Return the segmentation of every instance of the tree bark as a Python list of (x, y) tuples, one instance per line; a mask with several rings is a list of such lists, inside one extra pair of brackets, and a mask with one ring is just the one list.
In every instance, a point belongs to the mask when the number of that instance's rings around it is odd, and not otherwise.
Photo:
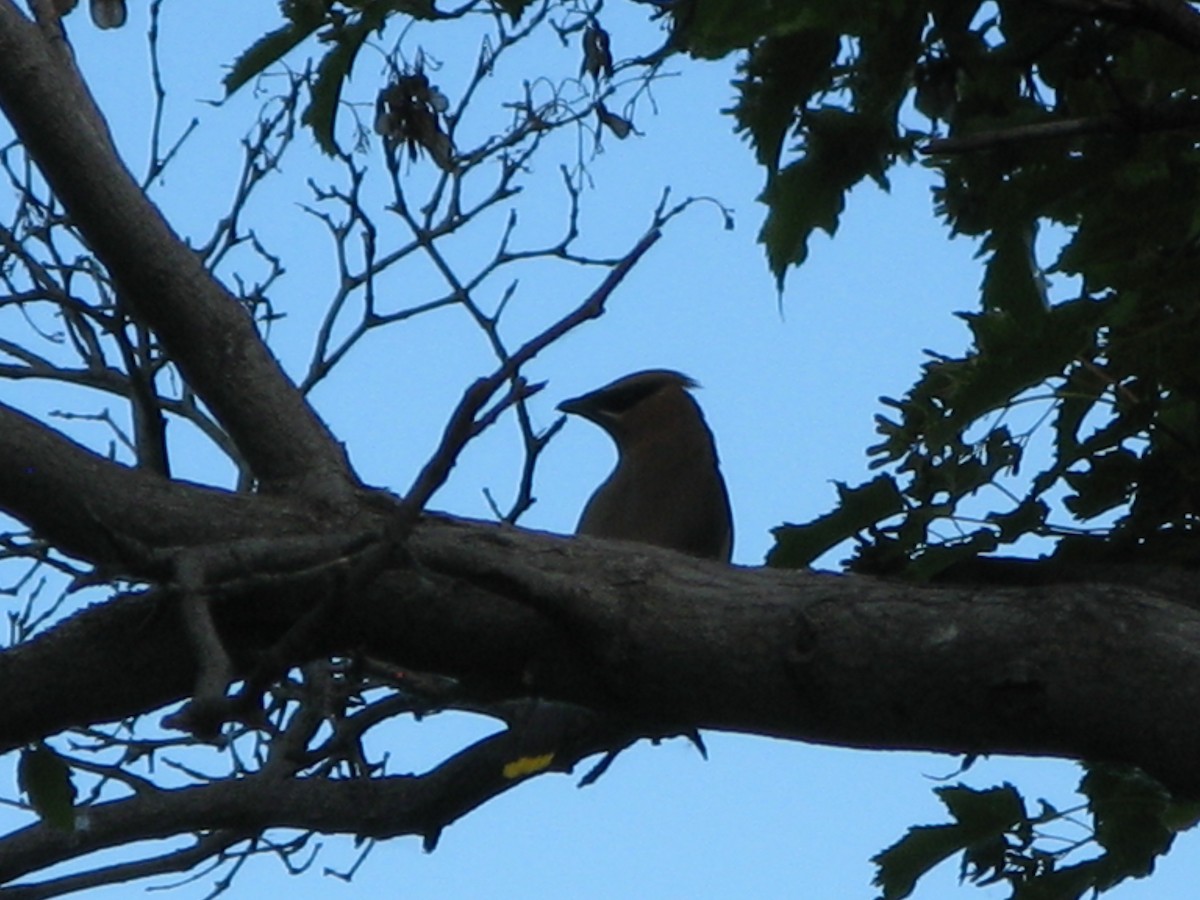
[[(1181, 794), (1200, 796), (1200, 717), (1181, 712), (1200, 708), (1200, 613), (1166, 595), (1126, 585), (1074, 583), (1013, 588), (916, 585), (857, 576), (728, 567), (638, 545), (557, 537), (461, 520), (428, 518), (410, 539), (411, 563), (388, 567), (365, 591), (330, 597), (336, 581), (327, 573), (300, 582), (251, 586), (214, 601), (216, 623), (242, 674), (316, 604), (326, 604), (329, 626), (282, 662), (294, 664), (325, 655), (357, 653), (461, 679), (476, 693), (493, 697), (534, 696), (586, 706), (660, 732), (686, 728), (719, 729), (855, 747), (1076, 757), (1138, 764)], [(64, 728), (144, 713), (185, 697), (197, 672), (172, 598), (143, 593), (89, 608), (37, 640), (0, 654), (0, 746), (13, 747)]]
[(104, 120), (73, 64), (64, 37), (50, 37), (8, 0), (0, 0), (0, 105), (20, 139), (139, 319), (152, 328), (188, 381), (228, 431), (267, 491), (292, 490), (338, 502), (354, 483), (342, 450), (263, 344), (247, 311), (205, 270), (198, 256), (179, 238), (138, 185), (116, 154)]

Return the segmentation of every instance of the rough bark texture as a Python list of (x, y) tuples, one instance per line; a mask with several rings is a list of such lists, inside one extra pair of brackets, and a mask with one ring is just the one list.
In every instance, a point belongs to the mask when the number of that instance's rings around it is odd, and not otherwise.
[[(404, 666), (454, 675), (490, 697), (533, 695), (592, 707), (661, 730), (690, 727), (731, 730), (849, 746), (1086, 757), (1137, 763), (1185, 794), (1200, 794), (1194, 760), (1200, 751), (1200, 723), (1178, 711), (1200, 708), (1200, 613), (1170, 597), (1128, 586), (1074, 583), (1020, 588), (929, 587), (832, 574), (729, 568), (635, 545), (553, 537), (477, 523), (428, 518), (409, 544), (417, 567), (387, 569), (360, 595), (337, 598), (329, 627), (289, 663), (333, 653), (362, 652)], [(38, 640), (0, 655), (0, 743), (10, 748), (73, 724), (104, 721), (154, 709), (186, 695), (197, 672), (171, 598), (148, 593), (93, 607)], [(323, 597), (327, 576), (301, 583), (237, 589), (215, 607), (223, 638), (244, 667)]]

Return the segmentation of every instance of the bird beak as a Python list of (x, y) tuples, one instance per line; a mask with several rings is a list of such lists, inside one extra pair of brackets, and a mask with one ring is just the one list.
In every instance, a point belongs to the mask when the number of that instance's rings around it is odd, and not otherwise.
[(582, 395), (582, 396), (565, 400), (558, 404), (556, 408), (560, 412), (577, 415), (590, 419), (594, 419), (594, 410), (590, 401), (591, 399), (590, 395)]

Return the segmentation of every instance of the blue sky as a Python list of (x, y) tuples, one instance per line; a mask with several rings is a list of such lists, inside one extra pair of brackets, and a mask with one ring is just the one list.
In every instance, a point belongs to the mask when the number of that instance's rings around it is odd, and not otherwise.
[[(949, 240), (931, 213), (932, 174), (918, 166), (895, 174), (890, 194), (868, 185), (853, 193), (837, 238), (817, 237), (805, 268), (791, 274), (780, 302), (756, 241), (762, 174), (720, 110), (732, 101), (731, 64), (678, 64), (637, 112), (638, 138), (604, 140), (604, 152), (587, 162), (593, 186), (583, 194), (582, 246), (598, 254), (619, 255), (642, 233), (665, 186), (677, 197), (710, 195), (734, 210), (736, 228), (727, 232), (716, 209), (701, 203), (680, 218), (613, 297), (606, 315), (542, 354), (527, 374), (550, 385), (531, 405), (537, 423), (549, 426), (557, 402), (640, 368), (677, 367), (703, 383), (699, 398), (716, 436), (737, 519), (735, 564), (760, 565), (774, 525), (813, 518), (833, 504), (833, 481), (864, 481), (879, 395), (899, 396), (913, 382), (925, 348), (956, 354), (966, 345), (966, 328), (951, 312), (973, 307), (981, 273), (970, 242)], [(347, 869), (357, 854), (349, 839), (330, 838), (309, 874), (289, 879), (272, 857), (257, 860), (240, 873), (227, 897), (254, 897), (285, 890), (293, 897), (516, 898), (872, 897), (870, 856), (900, 837), (908, 825), (944, 821), (931, 788), (957, 769), (956, 758), (923, 754), (863, 752), (728, 735), (708, 735), (708, 762), (683, 741), (628, 751), (594, 787), (577, 791), (573, 778), (550, 776), (525, 784), (447, 830), (436, 853), (425, 855), (414, 838), (378, 846), (350, 884), (319, 874), (323, 867)], [(484, 344), (460, 315), (441, 313), (370, 337), (312, 397), (366, 481), (403, 491), (431, 450), (460, 391), (492, 364)], [(234, 142), (249, 128), (259, 101), (248, 90), (220, 108), (202, 102), (219, 97), (222, 66), (274, 22), (274, 3), (168, 3), (162, 26), (170, 139), (197, 116), (201, 127), (154, 193), (179, 231), (201, 242), (228, 201), (237, 164)], [(300, 377), (335, 280), (329, 241), (316, 221), (302, 211), (306, 179), (327, 180), (335, 173), (317, 153), (293, 153), (250, 212), (263, 236), (286, 255), (288, 273), (272, 293), (285, 318), (274, 325), (274, 347), (294, 377)], [(99, 34), (77, 13), (68, 24), (79, 58), (135, 172), (144, 171), (151, 102), (144, 45), (146, 10), (135, 0), (125, 29)], [(565, 534), (613, 461), (613, 450), (600, 430), (572, 420), (544, 456), (526, 526)], [(519, 459), (515, 429), (505, 421), (469, 450), (432, 506), (460, 515), (489, 519), (484, 487), (505, 501), (514, 487)], [(531, 266), (512, 301), (505, 334), (515, 343), (570, 306), (598, 283), (598, 275)], [(388, 728), (372, 739), (393, 772), (419, 771), (489, 728), (483, 722), (449, 718)], [(980, 762), (963, 780), (980, 788), (1010, 779), (1027, 794), (1067, 806), (1080, 772), (1068, 762), (995, 759)], [(559, 227), (564, 203), (556, 166), (575, 157), (573, 137), (536, 159), (520, 204), (520, 233), (531, 241)], [(1187, 895), (1196, 882), (1195, 837), (1188, 835), (1151, 881), (1111, 892), (1117, 900)], [(434, 29), (426, 50), (445, 65), (432, 79), (452, 98), (477, 45)], [(644, 8), (610, 4), (603, 15), (618, 57), (649, 49), (657, 33), (635, 25)], [(176, 462), (183, 477), (228, 485), (230, 472), (193, 436), (176, 428)], [(1002, 897), (1003, 890), (959, 887), (953, 863), (919, 885), (917, 898)], [(383, 286), (408, 303), (437, 287), (416, 267)], [(457, 248), (464, 261), (492, 251), (503, 216), (496, 216)], [(4, 398), (34, 411), (62, 404), (61, 396), (3, 383)], [(579, 50), (546, 42), (526, 65), (573, 68)], [(352, 89), (359, 99), (373, 97), (379, 69), (369, 62), (357, 69)], [(522, 75), (501, 69), (482, 95), (505, 98)], [(108, 439), (98, 427), (74, 423), (70, 433), (101, 448)], [(212, 877), (177, 890), (178, 897), (203, 897)], [(426, 162), (409, 170), (415, 187), (428, 174)], [(98, 897), (129, 897), (127, 887), (94, 893)], [(0, 827), (21, 820), (0, 808)], [(378, 147), (362, 158), (378, 167)]]

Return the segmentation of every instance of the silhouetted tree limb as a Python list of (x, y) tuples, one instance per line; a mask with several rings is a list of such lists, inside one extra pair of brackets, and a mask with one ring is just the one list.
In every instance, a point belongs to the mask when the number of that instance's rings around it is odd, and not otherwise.
[(0, 471), (7, 473), (0, 481), (0, 509), (26, 522), (67, 553), (127, 575), (140, 573), (134, 551), (138, 546), (164, 548), (256, 536), (293, 534), (314, 529), (314, 516), (265, 496), (243, 495), (165, 478), (151, 472), (137, 470), (103, 458), (21, 412), (0, 403)]
[[(1200, 791), (1192, 760), (1200, 748), (1200, 728), (1171, 715), (1200, 691), (1200, 613), (1158, 593), (1122, 585), (1072, 583), (1014, 588), (920, 586), (856, 576), (728, 568), (649, 548), (599, 541), (561, 539), (495, 526), (431, 518), (416, 529), (409, 546), (415, 568), (391, 568), (358, 596), (344, 598), (322, 640), (298, 649), (292, 664), (324, 656), (361, 653), (409, 668), (442, 672), (464, 683), (466, 693), (497, 698), (531, 695), (586, 706), (654, 729), (715, 728), (852, 746), (1085, 757), (1137, 763), (1183, 793)], [(0, 743), (10, 748), (65, 727), (146, 713), (184, 697), (197, 671), (172, 604), (149, 592), (79, 612), (58, 629), (0, 656)], [(327, 589), (319, 575), (281, 591), (260, 583), (214, 603), (215, 620), (242, 675)]]
[(206, 271), (197, 255), (178, 238), (117, 156), (102, 118), (60, 39), (49, 38), (8, 0), (0, 3), (0, 105), (54, 191), (141, 320), (152, 327), (187, 380), (224, 425), (268, 491), (288, 486), (316, 495), (339, 496), (354, 482), (341, 449), (295, 388), (261, 340), (247, 311)]
[[(626, 725), (578, 708), (534, 704), (522, 728), (503, 731), (476, 742), (424, 774), (363, 779), (284, 778), (264, 772), (238, 780), (129, 797), (89, 808), (87, 833), (82, 838), (34, 825), (8, 837), (4, 861), (0, 863), (0, 882), (16, 878), (54, 863), (139, 839), (167, 838), (186, 832), (211, 832), (223, 847), (280, 826), (327, 833), (353, 832), (363, 838), (385, 838), (417, 834), (431, 850), (444, 827), (535, 773), (570, 772), (580, 760), (599, 751), (622, 747), (639, 738)], [(141, 869), (172, 870), (174, 856), (189, 857), (203, 844), (209, 856), (214, 852), (213, 841), (201, 837), (196, 848), (188, 848), (159, 858), (100, 869), (88, 875), (51, 880), (38, 885), (0, 890), (0, 897), (50, 896), (151, 874)], [(509, 766), (527, 760), (533, 768), (529, 774)]]

